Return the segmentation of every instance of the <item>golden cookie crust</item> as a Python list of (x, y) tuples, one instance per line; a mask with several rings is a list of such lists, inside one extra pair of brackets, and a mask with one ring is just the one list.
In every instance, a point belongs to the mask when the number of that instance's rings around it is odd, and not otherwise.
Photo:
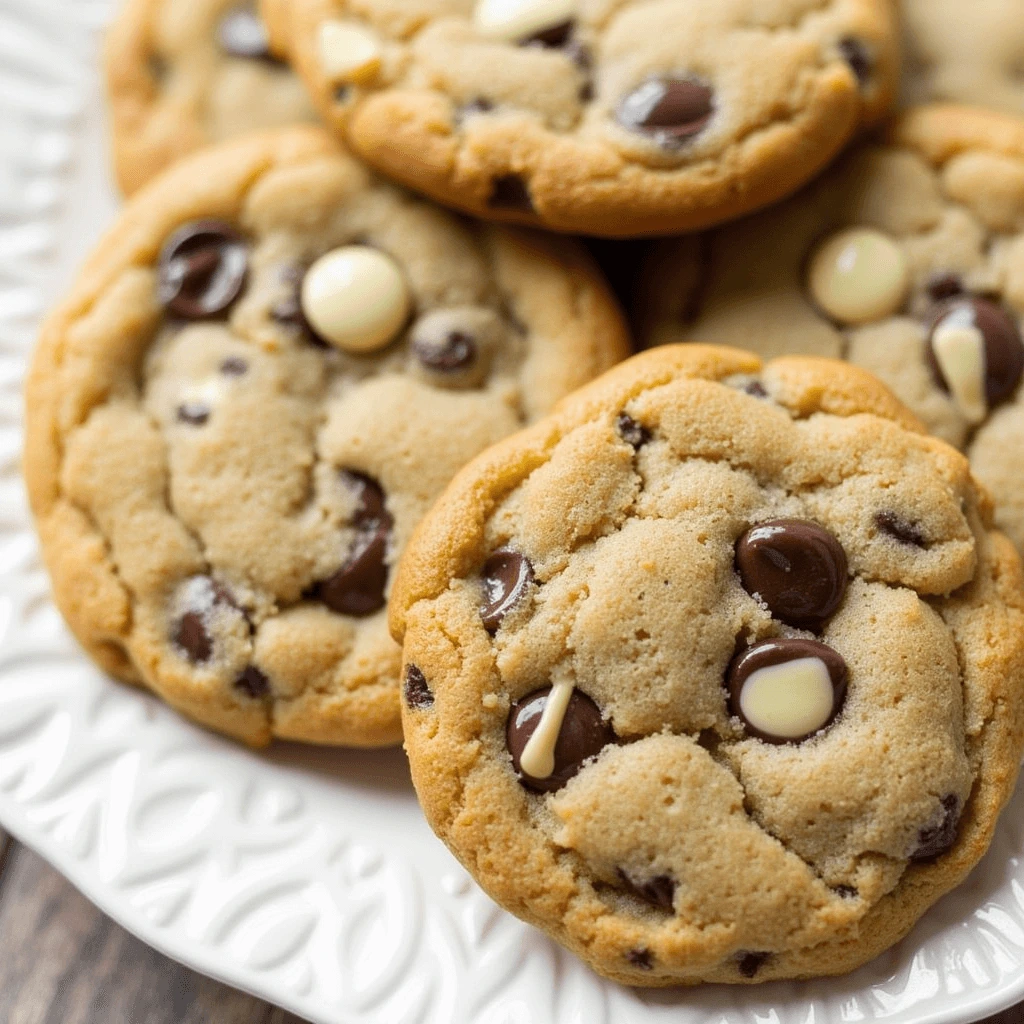
[[(391, 630), (423, 681), (403, 701), (405, 742), (418, 795), (433, 828), (488, 893), (509, 911), (540, 927), (608, 978), (637, 986), (759, 981), (841, 974), (863, 964), (904, 936), (927, 907), (962, 880), (989, 846), (1000, 811), (1013, 791), (1024, 740), (1024, 597), (1021, 562), (1007, 539), (991, 528), (991, 508), (960, 453), (921, 432), (921, 425), (873, 377), (850, 365), (806, 356), (769, 361), (734, 349), (693, 344), (661, 347), (633, 358), (562, 402), (551, 416), (481, 455), (459, 473), (407, 546), (390, 608)], [(732, 573), (732, 544), (747, 526), (779, 510), (816, 517), (841, 540), (850, 561), (850, 590), (823, 636), (852, 666), (847, 705), (829, 730), (797, 746), (774, 747), (744, 736), (727, 714), (720, 680), (739, 631), (778, 633)], [(597, 702), (619, 735), (558, 791), (537, 794), (518, 783), (504, 741), (510, 703), (551, 679), (554, 666)], [(502, 546), (530, 558), (536, 581), (492, 637), (481, 622), (481, 565)], [(968, 796), (955, 845), (931, 863), (910, 863), (914, 834), (948, 789)], [(883, 504), (928, 518), (928, 549), (909, 548), (869, 525)], [(676, 878), (671, 912), (635, 899), (617, 870), (643, 882), (645, 866)], [(623, 412), (648, 432), (639, 447), (620, 432)]]
[[(118, 678), (144, 685), (202, 724), (258, 746), (275, 736), (320, 743), (378, 747), (399, 741), (398, 649), (388, 635), (384, 610), (360, 619), (337, 613), (305, 595), (343, 560), (352, 532), (353, 499), (338, 482), (340, 469), (370, 475), (382, 487), (390, 516), (389, 567), (430, 501), (465, 460), (627, 355), (629, 346), (621, 315), (589, 258), (575, 244), (462, 221), (377, 179), (319, 130), (300, 128), (229, 142), (188, 159), (138, 193), (88, 260), (70, 294), (44, 323), (27, 382), (25, 474), (56, 602), (90, 657)], [(354, 238), (388, 251), (404, 269), (417, 310), (396, 341), (375, 356), (353, 356), (317, 345), (298, 325), (276, 320), (275, 307), (294, 288), (284, 272)], [(230, 223), (248, 239), (248, 284), (226, 319), (177, 324), (158, 303), (156, 263), (166, 239), (184, 223), (213, 218)], [(483, 376), (456, 387), (419, 369), (409, 343), (409, 331), (432, 311), (468, 308), (487, 319), (501, 340), (488, 355)], [(171, 637), (179, 609), (206, 608), (205, 629), (213, 652), (207, 663), (193, 664)], [(267, 681), (264, 694), (245, 693), (235, 678), (255, 666)], [(197, 422), (182, 422), (190, 395), (204, 404)]]

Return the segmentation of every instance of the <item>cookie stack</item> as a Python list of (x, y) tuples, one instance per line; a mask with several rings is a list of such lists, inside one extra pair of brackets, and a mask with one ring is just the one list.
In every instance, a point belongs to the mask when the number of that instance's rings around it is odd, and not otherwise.
[[(375, 748), (404, 741), (429, 823), (496, 901), (547, 931), (604, 975), (632, 984), (759, 981), (847, 972), (889, 947), (982, 857), (1013, 787), (1024, 746), (1024, 396), (1024, 118), (948, 100), (1023, 102), (1015, 86), (994, 84), (1024, 49), (1024, 29), (1012, 0), (965, 4), (882, 0), (720, 0), (596, 3), (567, 0), (262, 0), (129, 0), (107, 40), (114, 165), (128, 204), (42, 332), (28, 383), (26, 475), (57, 603), (87, 652), (115, 677), (147, 686), (194, 720), (257, 747), (277, 738)], [(933, 102), (897, 111), (900, 25), (910, 54), (905, 96)], [(632, 338), (595, 251), (629, 303)]]

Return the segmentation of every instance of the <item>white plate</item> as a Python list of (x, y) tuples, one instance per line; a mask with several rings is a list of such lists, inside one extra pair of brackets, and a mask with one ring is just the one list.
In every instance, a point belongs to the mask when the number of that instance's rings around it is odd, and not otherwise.
[(400, 751), (375, 755), (278, 746), (267, 757), (253, 754), (189, 725), (148, 696), (108, 681), (79, 653), (52, 606), (30, 525), (19, 475), (21, 378), (38, 319), (117, 208), (106, 169), (97, 47), (110, 0), (0, 0), (0, 824), (38, 851), (111, 916), (150, 944), (193, 967), (324, 1024), (661, 1024), (765, 1024), (815, 1024), (822, 1021), (968, 1022), (1024, 1000), (1024, 789), (1005, 816), (992, 851), (965, 886), (938, 905), (899, 948), (847, 979), (749, 988), (710, 987), (684, 992), (638, 992), (603, 982), (538, 933), (500, 911), (474, 885), (422, 822)]

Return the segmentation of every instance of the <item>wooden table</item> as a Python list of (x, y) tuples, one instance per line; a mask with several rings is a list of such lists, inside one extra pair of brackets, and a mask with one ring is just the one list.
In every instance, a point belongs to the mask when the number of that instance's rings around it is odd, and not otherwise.
[[(111, 922), (43, 861), (0, 833), (0, 1023), (5, 1024), (304, 1024), (298, 1017), (207, 979), (154, 952)], [(986, 1024), (1024, 1024), (1024, 1004), (993, 1018)]]

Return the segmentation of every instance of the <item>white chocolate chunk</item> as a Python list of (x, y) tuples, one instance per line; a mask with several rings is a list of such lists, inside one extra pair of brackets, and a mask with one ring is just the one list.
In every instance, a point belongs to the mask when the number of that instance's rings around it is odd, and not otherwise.
[(379, 39), (372, 31), (357, 23), (329, 19), (320, 26), (318, 40), (319, 57), (322, 69), (331, 80), (356, 83), (368, 81), (378, 73), (381, 63), (381, 47)]
[(379, 250), (368, 246), (352, 245), (331, 251), (314, 263), (304, 278), (301, 299), (303, 312), (310, 324), (319, 335), (341, 350), (354, 353), (366, 353), (376, 351), (388, 345), (406, 322), (411, 304), (408, 286), (403, 272), (392, 258)]
[(839, 232), (828, 239), (815, 251), (810, 264), (808, 287), (814, 301), (830, 318), (845, 324), (864, 324), (891, 316), (902, 307), (910, 282), (908, 261), (901, 247), (887, 236), (873, 229), (855, 228)]
[(985, 386), (986, 369), (984, 336), (976, 327), (949, 323), (938, 325), (933, 332), (931, 342), (934, 355), (955, 403), (967, 420), (973, 424), (982, 422), (988, 413)]
[(513, 42), (523, 40), (574, 19), (575, 13), (575, 0), (479, 0), (474, 11), (474, 24), (478, 32), (486, 38)]
[(574, 688), (573, 681), (563, 680), (554, 684), (546, 700), (541, 719), (526, 745), (520, 757), (520, 768), (526, 774), (537, 779), (548, 778), (554, 770), (555, 764), (554, 751)]
[(767, 735), (784, 739), (798, 739), (813, 733), (825, 725), (832, 714), (834, 695), (832, 682), (827, 666), (820, 658), (808, 657), (796, 659), (756, 670), (745, 681), (740, 696), (740, 709), (744, 717), (754, 728)]

